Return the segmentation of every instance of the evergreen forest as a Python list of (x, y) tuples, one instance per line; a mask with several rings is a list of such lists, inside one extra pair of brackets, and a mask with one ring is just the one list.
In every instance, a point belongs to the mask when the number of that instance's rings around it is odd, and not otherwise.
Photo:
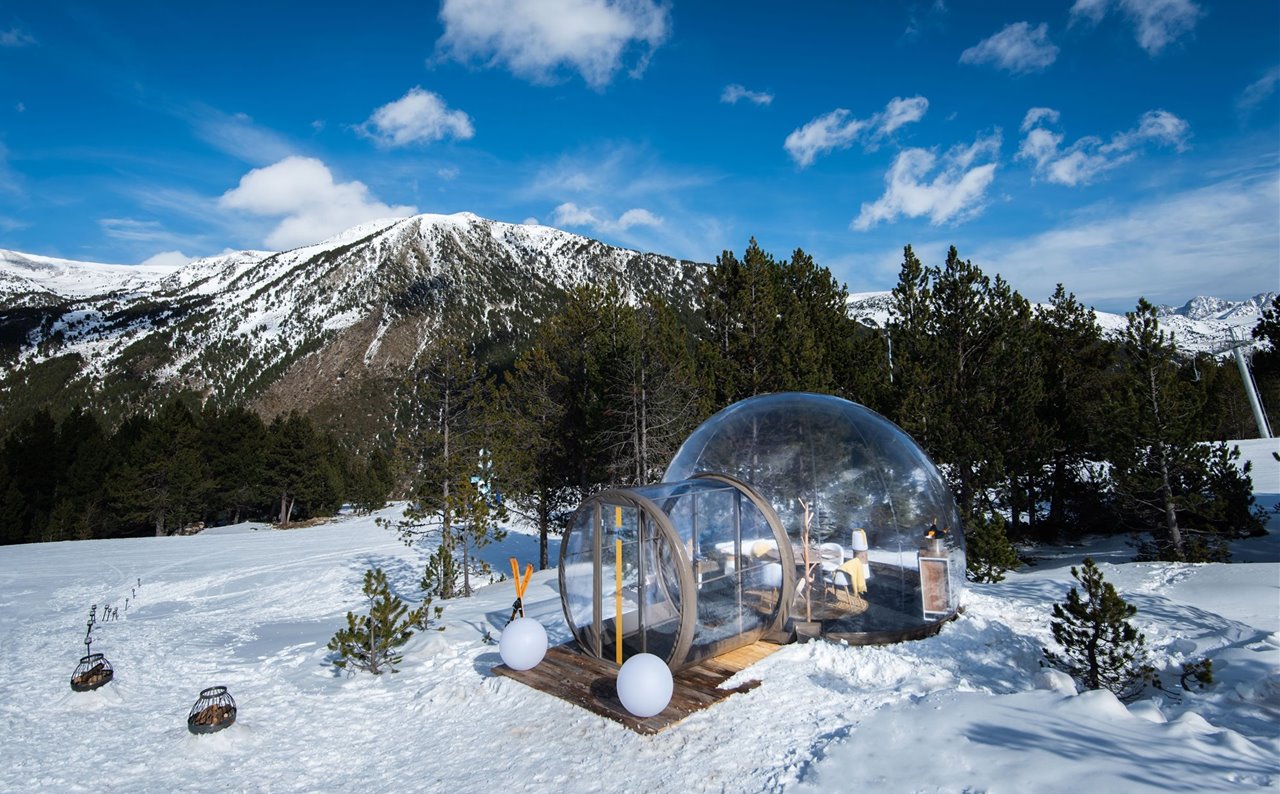
[[(369, 511), (396, 497), (410, 500), (412, 519), (403, 532), (440, 531), (450, 549), (486, 499), (501, 491), (504, 508), (539, 527), (542, 567), (550, 564), (547, 539), (560, 531), (584, 495), (609, 486), (655, 482), (686, 435), (711, 413), (753, 394), (799, 390), (837, 395), (875, 409), (910, 433), (942, 467), (951, 482), (969, 537), (972, 576), (990, 579), (1017, 563), (1010, 541), (1059, 542), (1087, 532), (1140, 532), (1150, 539), (1139, 553), (1152, 559), (1225, 560), (1227, 539), (1263, 531), (1248, 479), (1224, 440), (1257, 434), (1235, 362), (1183, 353), (1160, 325), (1155, 307), (1140, 300), (1121, 335), (1105, 337), (1093, 313), (1061, 285), (1047, 304), (1037, 306), (951, 248), (944, 262), (926, 266), (907, 245), (885, 325), (850, 318), (845, 287), (802, 250), (778, 259), (751, 241), (741, 256), (725, 251), (709, 269), (690, 310), (610, 283), (576, 288), (513, 349), (456, 328), (438, 335), (399, 382), (387, 384), (395, 393), (395, 425), (370, 441), (341, 440), (298, 412), (266, 419), (242, 405), (215, 405), (191, 395), (148, 406), (113, 424), (90, 408), (51, 405), (26, 419), (0, 443), (0, 543), (165, 534), (248, 519), (287, 524), (332, 514), (345, 504)], [(1253, 334), (1271, 346), (1253, 355), (1254, 373), (1274, 425), (1280, 392), (1280, 304), (1268, 308)]]

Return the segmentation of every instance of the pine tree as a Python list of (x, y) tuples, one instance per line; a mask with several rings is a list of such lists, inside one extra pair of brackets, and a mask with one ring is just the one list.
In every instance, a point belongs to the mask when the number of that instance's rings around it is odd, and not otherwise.
[(931, 407), (937, 400), (935, 393), (937, 382), (930, 373), (935, 357), (934, 310), (930, 274), (915, 254), (911, 246), (907, 245), (904, 250), (898, 281), (892, 292), (892, 304), (885, 332), (890, 359), (890, 377), (892, 385), (886, 405), (886, 414), (923, 444), (930, 431)]
[(491, 572), (488, 565), (482, 559), (474, 558), (471, 552), (486, 546), (491, 542), (504, 540), (506, 533), (500, 526), (508, 518), (504, 506), (491, 495), (488, 482), (484, 478), (488, 476), (488, 468), (480, 467), (476, 475), (459, 483), (450, 495), (447, 510), (451, 513), (455, 531), (456, 545), (461, 550), (461, 568), (463, 576), (463, 597), (472, 596), (471, 577), (472, 570), (481, 575), (487, 575)]
[(1265, 307), (1259, 320), (1251, 332), (1253, 338), (1267, 346), (1252, 353), (1252, 370), (1258, 386), (1261, 401), (1271, 427), (1275, 430), (1280, 427), (1280, 294)]
[(655, 482), (699, 417), (696, 378), (688, 337), (669, 305), (656, 295), (649, 295), (636, 307), (620, 307), (617, 342), (604, 379), (604, 425), (597, 437), (609, 460), (610, 482), (635, 485)]
[(399, 597), (391, 593), (385, 573), (379, 567), (365, 571), (363, 593), (368, 603), (369, 614), (357, 616), (354, 612), (347, 612), (347, 627), (338, 631), (326, 646), (340, 656), (333, 663), (340, 669), (369, 671), (376, 675), (387, 671), (396, 672), (395, 665), (401, 662), (402, 658), (398, 651), (414, 634), (414, 628), (424, 622), (423, 609), (410, 610)]
[(1005, 573), (1016, 568), (1020, 563), (1017, 552), (1007, 537), (1004, 517), (997, 513), (987, 517), (977, 516), (966, 534), (966, 564), (968, 577), (973, 581), (983, 583), (995, 583), (1003, 581)]
[[(483, 407), (487, 403), (490, 385), (475, 358), (473, 346), (460, 338), (444, 335), (433, 340), (418, 359), (411, 379), (405, 386), (408, 398), (405, 402), (404, 432), (399, 443), (411, 466), (414, 500), (397, 528), (405, 543), (430, 535), (439, 537), (440, 543), (452, 552), (455, 544), (453, 493), (471, 474), (481, 450), (487, 447)], [(449, 589), (441, 595), (450, 599), (455, 594)]]
[(1037, 309), (1035, 328), (1042, 375), (1042, 397), (1038, 412), (1045, 434), (1047, 458), (1046, 477), (1042, 496), (1049, 504), (1042, 540), (1056, 540), (1080, 513), (1089, 496), (1083, 477), (1087, 460), (1098, 457), (1100, 413), (1098, 409), (1104, 386), (1104, 376), (1111, 359), (1109, 346), (1104, 341), (1094, 312), (1081, 304), (1059, 283), (1048, 305)]
[[(567, 457), (566, 436), (570, 434), (567, 390), (568, 382), (541, 338), (517, 359), (494, 400), (494, 468), (502, 483), (510, 511), (519, 513), (526, 504), (539, 531), (539, 570), (548, 567), (548, 543), (556, 519), (578, 503), (579, 494), (573, 487), (574, 465)], [(551, 326), (544, 324), (544, 337)]]
[(212, 484), (211, 503), (217, 512), (228, 511), (231, 523), (238, 523), (247, 515), (259, 512), (263, 504), (269, 501), (277, 494), (267, 491), (267, 428), (257, 414), (242, 407), (234, 407), (224, 411), (209, 410), (206, 414), (203, 447), (206, 451)]
[(1122, 599), (1090, 558), (1085, 558), (1082, 571), (1073, 566), (1070, 572), (1084, 590), (1084, 598), (1074, 585), (1068, 593), (1066, 603), (1053, 605), (1053, 618), (1050, 627), (1054, 639), (1062, 649), (1060, 653), (1044, 648), (1043, 652), (1049, 663), (1081, 682), (1088, 689), (1107, 689), (1122, 698), (1136, 694), (1143, 682), (1154, 676), (1154, 671), (1146, 662), (1145, 637), (1127, 621), (1136, 614), (1136, 608)]
[(1155, 307), (1141, 298), (1135, 311), (1127, 314), (1128, 322), (1122, 340), (1120, 376), (1106, 399), (1113, 493), (1134, 528), (1158, 531), (1161, 558), (1187, 560), (1183, 528), (1179, 521), (1179, 512), (1193, 497), (1179, 487), (1182, 478), (1202, 479), (1206, 451), (1198, 448), (1193, 420), (1198, 409), (1197, 394), (1181, 379), (1174, 342), (1160, 328)]

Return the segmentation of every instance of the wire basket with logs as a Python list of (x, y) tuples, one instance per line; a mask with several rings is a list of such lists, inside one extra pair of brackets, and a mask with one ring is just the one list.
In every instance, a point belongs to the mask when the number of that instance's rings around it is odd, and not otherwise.
[(112, 680), (114, 671), (109, 661), (100, 653), (92, 653), (81, 658), (70, 680), (70, 685), (73, 690), (79, 692), (91, 691), (100, 687)]
[(189, 712), (187, 723), (189, 730), (195, 734), (206, 734), (216, 732), (230, 726), (236, 720), (237, 705), (225, 686), (216, 686), (202, 690), (199, 697)]

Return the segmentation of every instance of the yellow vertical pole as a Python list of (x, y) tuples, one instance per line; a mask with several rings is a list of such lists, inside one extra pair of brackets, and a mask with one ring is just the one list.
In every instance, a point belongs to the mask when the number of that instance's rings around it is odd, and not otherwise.
[(616, 616), (616, 640), (615, 661), (619, 666), (623, 661), (622, 636), (623, 613), (622, 596), (622, 541), (619, 537), (615, 542), (616, 569), (615, 582)]

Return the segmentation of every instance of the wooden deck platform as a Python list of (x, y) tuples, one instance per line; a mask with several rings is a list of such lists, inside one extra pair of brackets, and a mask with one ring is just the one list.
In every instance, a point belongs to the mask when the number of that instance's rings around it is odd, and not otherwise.
[(501, 664), (493, 668), (494, 672), (560, 698), (647, 735), (655, 734), (681, 721), (691, 713), (710, 707), (736, 693), (749, 691), (760, 684), (753, 679), (733, 688), (721, 689), (719, 685), (745, 668), (778, 650), (780, 646), (766, 641), (759, 641), (675, 673), (672, 700), (664, 711), (652, 717), (640, 719), (627, 712), (618, 699), (615, 683), (618, 668), (613, 664), (580, 652), (574, 643), (551, 647), (539, 666), (527, 671), (515, 671)]

